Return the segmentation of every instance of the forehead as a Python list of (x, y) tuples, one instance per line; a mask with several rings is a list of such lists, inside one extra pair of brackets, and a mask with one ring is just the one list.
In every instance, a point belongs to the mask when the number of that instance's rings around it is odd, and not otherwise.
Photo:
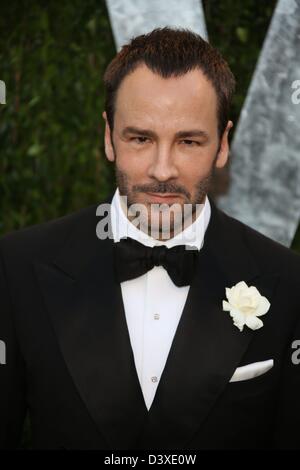
[(171, 122), (188, 122), (216, 120), (217, 100), (216, 93), (212, 84), (204, 75), (200, 69), (195, 69), (181, 76), (175, 77), (164, 78), (150, 70), (145, 64), (138, 66), (136, 70), (125, 77), (121, 83), (117, 93), (115, 108), (115, 120), (118, 119), (120, 123), (124, 122), (128, 123), (128, 120), (143, 121), (156, 122), (160, 120)]

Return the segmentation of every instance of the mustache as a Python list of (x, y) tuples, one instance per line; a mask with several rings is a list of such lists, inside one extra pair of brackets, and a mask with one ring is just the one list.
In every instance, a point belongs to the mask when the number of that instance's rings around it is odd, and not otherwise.
[(190, 198), (190, 196), (189, 192), (184, 189), (186, 188), (179, 187), (173, 184), (169, 183), (154, 183), (156, 184), (146, 185), (134, 185), (132, 189), (133, 192), (158, 193), (162, 194), (166, 193), (171, 194), (182, 194), (188, 198)]

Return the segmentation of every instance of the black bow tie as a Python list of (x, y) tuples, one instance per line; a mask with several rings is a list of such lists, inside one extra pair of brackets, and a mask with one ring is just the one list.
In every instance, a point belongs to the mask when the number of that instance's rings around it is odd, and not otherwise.
[(122, 282), (136, 278), (144, 274), (155, 266), (164, 266), (175, 285), (179, 287), (190, 285), (195, 272), (197, 256), (199, 255), (199, 250), (195, 247), (186, 250), (186, 245), (180, 245), (168, 248), (164, 245), (152, 247), (148, 247), (129, 237), (120, 240), (120, 242), (114, 243), (114, 254), (115, 270), (118, 282)]

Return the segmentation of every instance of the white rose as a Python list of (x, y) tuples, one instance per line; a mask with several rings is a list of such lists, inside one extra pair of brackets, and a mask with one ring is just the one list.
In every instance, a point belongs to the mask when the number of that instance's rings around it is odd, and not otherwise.
[(257, 317), (259, 317), (267, 313), (270, 307), (270, 303), (267, 298), (261, 295), (255, 286), (248, 287), (244, 281), (241, 281), (231, 288), (226, 288), (226, 296), (229, 301), (223, 300), (223, 311), (230, 311), (230, 315), (233, 319), (234, 323), (242, 332), (244, 325), (246, 325), (253, 330), (259, 329), (263, 326), (263, 322)]

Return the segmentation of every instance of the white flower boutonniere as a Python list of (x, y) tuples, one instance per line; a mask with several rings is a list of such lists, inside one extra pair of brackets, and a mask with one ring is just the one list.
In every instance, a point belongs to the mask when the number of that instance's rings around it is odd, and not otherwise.
[(228, 301), (223, 300), (223, 311), (230, 311), (230, 315), (233, 319), (234, 325), (238, 327), (241, 332), (244, 326), (245, 325), (254, 330), (261, 328), (263, 326), (263, 322), (258, 317), (262, 316), (267, 313), (270, 307), (270, 303), (267, 298), (261, 295), (255, 286), (249, 286), (243, 281), (241, 281), (231, 288), (226, 288), (226, 296)]

